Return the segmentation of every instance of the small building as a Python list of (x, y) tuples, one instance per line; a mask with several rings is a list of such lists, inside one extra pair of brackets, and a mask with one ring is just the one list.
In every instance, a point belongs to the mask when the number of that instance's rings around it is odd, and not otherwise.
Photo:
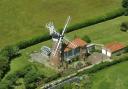
[(90, 44), (89, 44), (80, 38), (77, 38), (75, 39), (65, 47), (64, 52), (64, 57), (65, 61), (70, 62), (68, 61), (72, 61), (72, 59), (76, 57), (80, 57), (80, 59), (84, 59), (86, 55), (87, 54), (91, 52), (92, 50), (93, 48), (94, 50), (94, 45)]
[(109, 57), (115, 56), (119, 55), (125, 51), (125, 47), (122, 43), (114, 42), (112, 43), (110, 43), (106, 45), (102, 48), (102, 53), (108, 56)]

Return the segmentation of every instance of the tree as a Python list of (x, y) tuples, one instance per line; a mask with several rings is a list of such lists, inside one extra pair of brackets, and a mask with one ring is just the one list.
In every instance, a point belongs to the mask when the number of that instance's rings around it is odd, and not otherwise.
[(83, 38), (83, 41), (84, 39), (87, 43), (91, 43), (91, 40), (89, 36), (85, 35)]
[(128, 13), (128, 0), (123, 0), (122, 3), (122, 7), (125, 8), (124, 16), (125, 14), (127, 17)]
[(128, 47), (127, 45), (125, 51), (128, 52)]
[(128, 8), (128, 0), (123, 0), (122, 2), (122, 6), (125, 8)]
[(121, 27), (120, 30), (122, 31), (126, 31), (124, 32), (128, 31), (128, 22), (123, 22), (120, 27)]

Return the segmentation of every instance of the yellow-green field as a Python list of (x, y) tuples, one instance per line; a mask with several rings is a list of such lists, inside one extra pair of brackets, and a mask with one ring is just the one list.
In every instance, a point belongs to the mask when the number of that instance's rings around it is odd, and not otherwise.
[(80, 37), (82, 37), (86, 35), (88, 35), (91, 39), (93, 43), (104, 44), (109, 43), (114, 41), (125, 43), (123, 44), (128, 45), (128, 33), (126, 32), (124, 32), (120, 30), (120, 26), (122, 22), (128, 21), (128, 17), (126, 16), (121, 16), (117, 18), (116, 18), (112, 20), (111, 20), (101, 23), (91, 26), (81, 29), (80, 29), (76, 31), (74, 31), (70, 33), (68, 33), (67, 37), (72, 38), (76, 35)]
[(79, 22), (88, 20), (89, 19), (98, 17), (96, 16), (101, 16), (105, 14), (105, 13), (112, 12), (112, 11), (121, 7), (121, 1), (123, 0), (53, 0), (55, 1), (51, 0), (0, 0), (0, 48), (7, 45), (13, 44), (26, 39), (30, 39), (33, 37), (47, 33), (47, 29), (45, 29), (45, 24), (50, 21), (54, 21), (57, 28), (63, 27), (66, 17), (70, 15), (72, 17), (72, 21), (71, 24), (79, 23)]

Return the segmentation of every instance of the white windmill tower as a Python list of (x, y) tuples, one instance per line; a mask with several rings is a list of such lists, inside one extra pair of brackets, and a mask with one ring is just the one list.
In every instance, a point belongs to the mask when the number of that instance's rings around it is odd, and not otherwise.
[(65, 39), (65, 40), (69, 42), (69, 40), (65, 38), (64, 38), (64, 34), (68, 24), (70, 20), (70, 15), (67, 19), (66, 23), (61, 34), (57, 32), (52, 22), (51, 21), (48, 25), (47, 23), (46, 26), (49, 30), (50, 31), (50, 35), (52, 36), (53, 43), (52, 54), (51, 52), (50, 62), (51, 64), (58, 67), (61, 66), (63, 59), (63, 45), (62, 47), (63, 43), (63, 39)]

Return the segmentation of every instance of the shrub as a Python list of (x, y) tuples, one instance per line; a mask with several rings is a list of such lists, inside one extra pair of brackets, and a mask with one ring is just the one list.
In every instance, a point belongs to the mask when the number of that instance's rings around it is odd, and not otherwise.
[(29, 65), (30, 66), (26, 66), (23, 70), (19, 71), (16, 72), (5, 77), (5, 79), (0, 82), (0, 89), (15, 89), (13, 88), (16, 84), (16, 80), (19, 78), (24, 78), (25, 85), (26, 89), (35, 89), (37, 86), (36, 82), (42, 80), (40, 79), (44, 78), (44, 76), (39, 74), (37, 70), (33, 67)]
[(122, 7), (127, 8), (128, 8), (128, 0), (123, 0), (122, 3)]
[(12, 58), (18, 55), (19, 54), (19, 50), (18, 47), (14, 46), (8, 46), (6, 47), (0, 51), (0, 79), (4, 77), (4, 76), (10, 68), (9, 64)]
[(23, 49), (28, 47), (34, 45), (43, 41), (49, 40), (51, 37), (48, 35), (42, 35), (44, 36), (40, 36), (30, 39), (32, 40), (28, 40), (22, 41), (15, 45), (18, 47), (20, 48), (18, 49)]
[(120, 28), (122, 32), (123, 31), (126, 31), (124, 32), (128, 31), (128, 22), (123, 22), (120, 27), (122, 28)]
[(83, 41), (84, 39), (87, 43), (91, 43), (91, 40), (89, 36), (85, 35), (83, 38)]
[(126, 46), (125, 51), (126, 52), (128, 52), (128, 46)]

